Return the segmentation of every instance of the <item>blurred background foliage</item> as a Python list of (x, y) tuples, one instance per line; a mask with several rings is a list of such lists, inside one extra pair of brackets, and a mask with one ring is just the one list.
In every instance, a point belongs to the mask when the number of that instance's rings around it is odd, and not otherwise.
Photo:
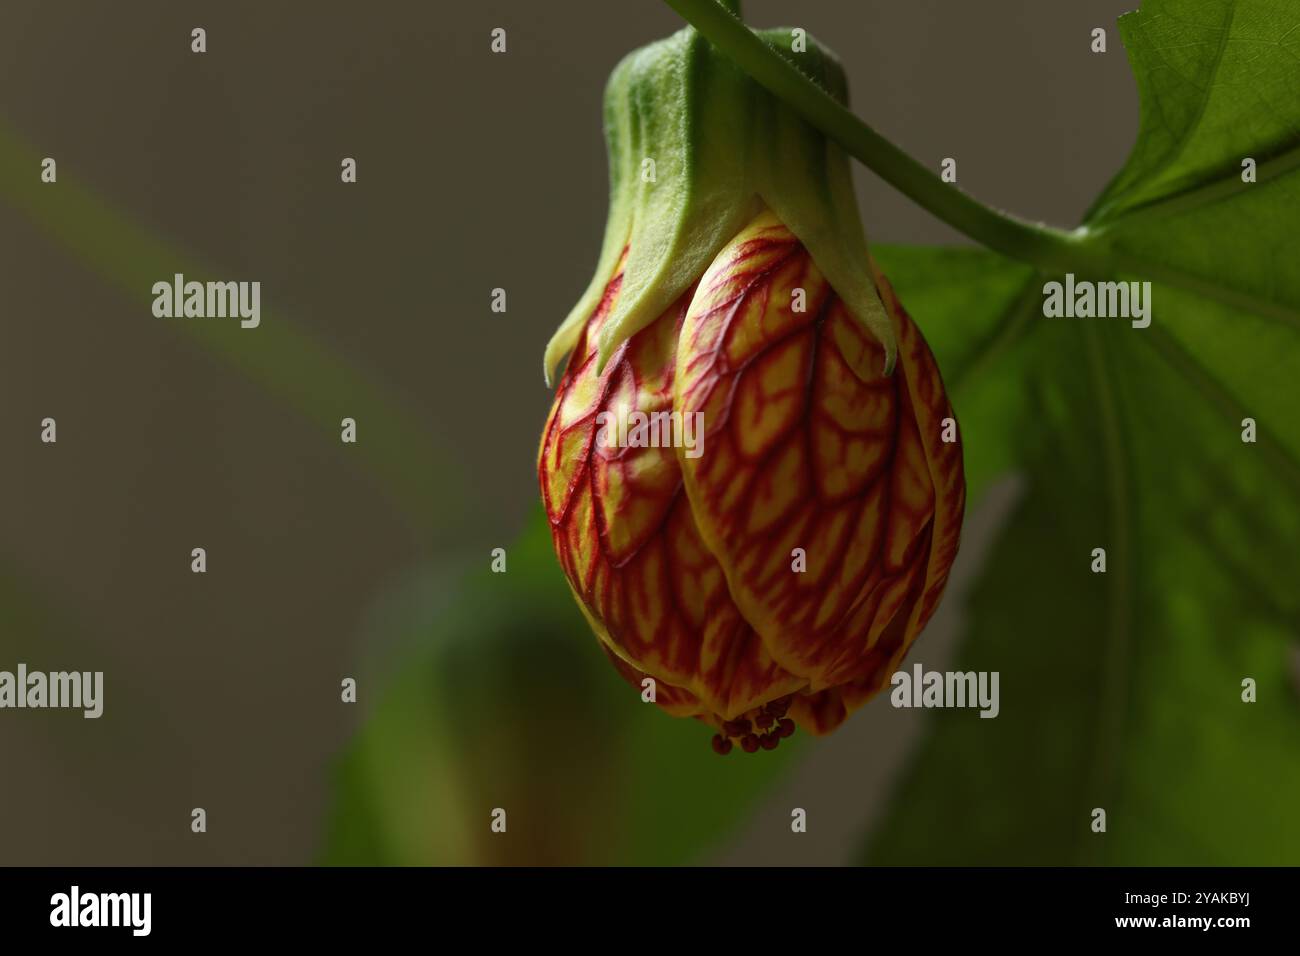
[[(708, 746), (712, 731), (700, 722), (670, 720), (615, 674), (575, 604), (553, 553), (549, 529), (539, 510), (528, 532), (508, 550), (506, 573), (493, 573), (482, 559), (449, 591), (437, 571), (419, 574), (380, 605), (371, 624), (378, 638), (369, 645), (392, 650), (395, 635), (398, 647), (388, 684), (339, 770), (338, 793), (322, 858), (325, 863), (444, 864), (668, 864), (692, 860), (743, 819), (767, 782), (787, 766), (799, 747), (783, 747), (760, 760), (721, 760)], [(492, 809), (507, 812), (508, 839), (489, 832)]]

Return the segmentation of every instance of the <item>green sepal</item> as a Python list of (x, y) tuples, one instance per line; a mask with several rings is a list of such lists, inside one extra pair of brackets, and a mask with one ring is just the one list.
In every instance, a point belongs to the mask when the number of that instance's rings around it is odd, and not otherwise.
[[(597, 341), (599, 370), (623, 342), (656, 319), (700, 278), (722, 248), (767, 205), (805, 246), (833, 289), (884, 348), (886, 372), (892, 370), (896, 353), (894, 330), (871, 279), (865, 239), (852, 186), (848, 158), (840, 148), (752, 80), (691, 27), (629, 55), (615, 68), (605, 91), (605, 125), (611, 176), (610, 212), (598, 267), (589, 287), (549, 342), (543, 361), (548, 384), (562, 356), (574, 348), (626, 249), (621, 288)], [(774, 29), (758, 35), (843, 103), (847, 86), (839, 61), (809, 36), (805, 52), (791, 51), (792, 30)]]

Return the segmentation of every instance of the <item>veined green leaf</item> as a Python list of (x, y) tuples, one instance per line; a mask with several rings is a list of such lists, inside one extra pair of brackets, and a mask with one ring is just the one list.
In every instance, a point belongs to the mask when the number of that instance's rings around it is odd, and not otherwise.
[[(1153, 281), (1152, 326), (1142, 330), (1116, 319), (1030, 319), (953, 399), (976, 472), (1002, 461), (1024, 472), (1029, 491), (984, 572), (970, 609), (971, 628), (956, 668), (1001, 672), (1001, 714), (983, 721), (970, 711), (936, 711), (932, 733), (869, 847), (868, 860), (891, 863), (1295, 864), (1300, 861), (1300, 709), (1293, 675), (1300, 630), (1300, 424), (1295, 420), (1300, 362), (1299, 174), (1294, 171), (1300, 139), (1300, 7), (1285, 0), (1152, 0), (1120, 21), (1142, 97), (1143, 120), (1132, 158), (1097, 205), (1088, 230), (1144, 268), (1125, 279)], [(903, 298), (938, 351), (962, 301), (976, 326), (1012, 328), (1005, 301), (984, 294), (970, 277), (952, 273), (938, 250), (900, 250), (885, 256)], [(1106, 573), (1091, 571), (1092, 549), (1106, 548)], [(1257, 182), (1241, 180), (1244, 157), (1258, 161)], [(1246, 418), (1256, 421), (1258, 442), (1242, 441)], [(1092, 830), (1094, 809), (1106, 810), (1106, 832)], [(1257, 702), (1243, 701), (1244, 680), (1255, 681)], [(931, 291), (909, 301), (908, 287)]]

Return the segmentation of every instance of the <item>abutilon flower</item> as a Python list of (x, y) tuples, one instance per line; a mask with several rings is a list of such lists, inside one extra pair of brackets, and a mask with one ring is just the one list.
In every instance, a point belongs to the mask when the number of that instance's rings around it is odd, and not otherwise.
[[(962, 459), (953, 416), (936, 364), (923, 338), (868, 254), (843, 152), (737, 69), (691, 28), (626, 57), (606, 88), (606, 125), (611, 161), (611, 209), (603, 252), (593, 283), (547, 347), (546, 375), (571, 351), (541, 440), (538, 475), (557, 554), (580, 607), (614, 666), (638, 690), (653, 685), (655, 704), (672, 715), (702, 719), (717, 728), (716, 751), (772, 749), (799, 726), (824, 735), (886, 685), (938, 604), (957, 547), (964, 504)], [(843, 102), (844, 75), (833, 57), (809, 39), (806, 53), (783, 55)], [(777, 29), (764, 36), (779, 51), (791, 32)]]

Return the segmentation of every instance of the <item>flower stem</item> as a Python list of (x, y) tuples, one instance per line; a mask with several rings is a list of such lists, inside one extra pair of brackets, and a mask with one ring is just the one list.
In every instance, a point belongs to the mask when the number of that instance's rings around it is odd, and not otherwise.
[[(969, 237), (995, 251), (1032, 266), (1044, 274), (1076, 273), (1094, 279), (1123, 275), (1138, 276), (1192, 293), (1223, 305), (1295, 325), (1300, 324), (1300, 313), (1266, 297), (1255, 296), (1133, 253), (1123, 245), (1123, 229), (1118, 219), (1094, 223), (1090, 215), (1083, 225), (1069, 232), (1030, 222), (990, 208), (957, 189), (876, 132), (809, 79), (720, 5), (720, 0), (664, 0), (669, 5), (752, 78), (794, 109), (803, 119), (920, 206)], [(1236, 183), (1195, 191), (1175, 200), (1181, 207), (1221, 199)], [(1270, 177), (1300, 165), (1300, 156), (1285, 154), (1270, 161)], [(1139, 209), (1140, 216), (1160, 214), (1161, 210), (1154, 205)]]
[(751, 77), (798, 112), (805, 119), (890, 184), (938, 218), (995, 251), (1050, 272), (1069, 271), (1109, 272), (1113, 264), (1082, 232), (1071, 233), (1027, 221), (993, 209), (977, 201), (940, 177), (872, 129), (780, 56), (727, 11), (718, 0), (664, 0), (670, 6)]

